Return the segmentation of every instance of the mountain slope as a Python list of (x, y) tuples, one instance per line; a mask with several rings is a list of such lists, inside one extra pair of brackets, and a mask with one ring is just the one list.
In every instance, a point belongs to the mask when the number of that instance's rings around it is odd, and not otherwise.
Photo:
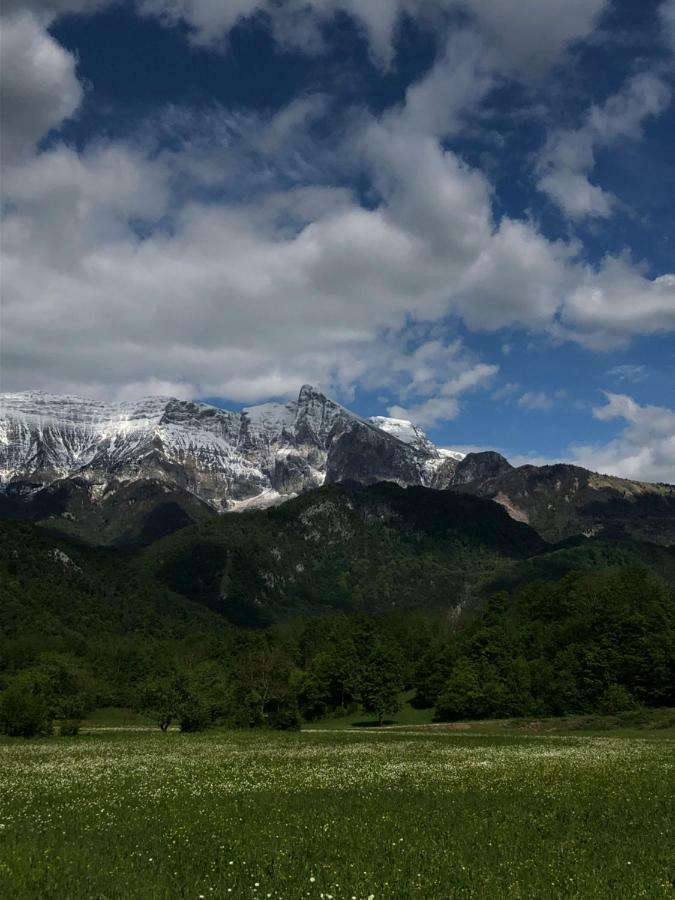
[(0, 519), (0, 658), (11, 651), (2, 643), (15, 644), (20, 656), (23, 637), (34, 636), (39, 643), (76, 651), (82, 637), (94, 639), (137, 633), (166, 637), (179, 637), (222, 626), (222, 621), (202, 606), (172, 592), (137, 566), (133, 557), (121, 552), (88, 546), (64, 537), (57, 537), (32, 524)]
[(653, 485), (596, 474), (572, 465), (514, 467), (496, 451), (464, 454), (434, 446), (421, 429), (406, 420), (377, 417), (365, 421), (306, 384), (295, 402), (263, 404), (236, 413), (200, 403), (161, 397), (114, 404), (37, 393), (3, 394), (0, 404), (0, 515), (47, 523), (51, 527), (97, 543), (122, 544), (145, 542), (224, 512), (269, 507), (324, 484), (347, 482), (366, 484), (388, 481), (407, 486), (424, 486), (478, 495), (502, 505), (513, 519), (530, 524), (547, 540), (556, 541), (580, 534), (632, 538), (670, 545), (675, 543), (675, 486)]
[(79, 639), (128, 634), (176, 637), (203, 632), (219, 632), (228, 624), (258, 627), (291, 619), (343, 613), (385, 614), (416, 611), (441, 613), (450, 622), (462, 611), (478, 610), (488, 595), (538, 581), (556, 581), (569, 573), (641, 563), (675, 585), (675, 551), (647, 544), (585, 540), (563, 547), (548, 546), (531, 527), (512, 520), (498, 504), (470, 496), (421, 488), (402, 489), (391, 483), (361, 488), (330, 484), (277, 507), (217, 518), (176, 532), (139, 551), (97, 548), (48, 532), (32, 524), (0, 520), (0, 657), (3, 641), (20, 641), (22, 635), (36, 635), (50, 646), (77, 646)]
[(221, 628), (229, 623), (257, 627), (290, 618), (342, 612), (385, 613), (415, 609), (453, 611), (469, 602), (480, 584), (547, 547), (530, 527), (512, 521), (498, 505), (481, 499), (421, 488), (404, 489), (389, 483), (362, 488), (331, 485), (310, 492), (279, 507), (221, 517), (178, 531), (140, 551), (97, 548), (48, 532), (32, 524), (0, 520), (0, 633), (9, 640), (28, 633), (66, 642), (86, 635), (138, 633), (171, 636)]
[(271, 509), (224, 517), (174, 534), (148, 548), (143, 555), (143, 566), (173, 591), (214, 609), (236, 624), (264, 624), (280, 618), (334, 611), (379, 613), (418, 608), (456, 609), (472, 598), (479, 584), (516, 561), (544, 551), (547, 546), (532, 528), (512, 520), (498, 505), (476, 498), (417, 487), (404, 490), (395, 485), (383, 483), (364, 488), (330, 485)]
[(183, 522), (199, 521), (211, 513), (268, 506), (329, 481), (356, 480), (363, 484), (389, 479), (404, 484), (426, 484), (443, 458), (428, 440), (423, 447), (413, 446), (353, 414), (309, 386), (303, 386), (296, 401), (285, 404), (270, 403), (233, 413), (209, 405), (166, 398), (151, 398), (117, 405), (38, 393), (4, 394), (0, 419), (0, 513), (37, 520), (58, 516), (82, 525), (81, 533), (97, 531), (101, 539), (119, 540), (143, 530), (143, 521), (115, 523), (126, 500), (113, 501), (114, 494), (134, 494), (129, 485), (142, 485), (143, 502), (136, 508), (150, 514), (156, 506), (170, 502), (179, 509)]
[(531, 525), (549, 541), (557, 541), (581, 534), (611, 538), (630, 538), (668, 545), (675, 544), (675, 489), (672, 485), (642, 483), (594, 473), (580, 467), (562, 464), (538, 467), (530, 465), (514, 468), (502, 457), (495, 453), (469, 454), (457, 465), (449, 485), (452, 489), (492, 499), (504, 506), (513, 518)]

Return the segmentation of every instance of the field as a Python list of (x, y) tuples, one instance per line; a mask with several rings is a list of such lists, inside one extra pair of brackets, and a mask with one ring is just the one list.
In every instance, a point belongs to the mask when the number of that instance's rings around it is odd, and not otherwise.
[(223, 898), (381, 898), (439, 900), (456, 897), (634, 898), (672, 896), (674, 879), (671, 824), (674, 795), (672, 733), (637, 737), (460, 733), (407, 730), (307, 731), (297, 734), (211, 732), (201, 735), (115, 730), (69, 738), (0, 741), (0, 895), (4, 898)]

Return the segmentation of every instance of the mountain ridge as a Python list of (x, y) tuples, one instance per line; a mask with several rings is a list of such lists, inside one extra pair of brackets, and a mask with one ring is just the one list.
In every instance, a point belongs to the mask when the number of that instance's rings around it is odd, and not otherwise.
[(154, 537), (219, 513), (269, 507), (327, 483), (350, 482), (367, 485), (383, 481), (470, 493), (501, 504), (513, 519), (532, 525), (545, 538), (556, 542), (577, 534), (635, 537), (665, 544), (675, 543), (675, 487), (621, 479), (565, 464), (514, 467), (496, 450), (466, 454), (433, 445), (422, 429), (406, 420), (377, 416), (366, 419), (353, 413), (310, 385), (303, 385), (295, 402), (262, 404), (234, 412), (204, 403), (167, 397), (149, 397), (115, 404), (33, 391), (0, 395), (0, 515), (39, 521), (107, 543), (135, 542), (147, 535)]

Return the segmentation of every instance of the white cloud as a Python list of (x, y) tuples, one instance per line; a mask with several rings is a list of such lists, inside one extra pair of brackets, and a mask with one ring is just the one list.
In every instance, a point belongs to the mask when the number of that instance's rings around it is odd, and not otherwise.
[(388, 412), (390, 416), (410, 420), (423, 427), (433, 428), (441, 422), (456, 418), (459, 412), (459, 398), (465, 393), (488, 386), (499, 371), (499, 367), (495, 365), (489, 365), (480, 363), (464, 371), (456, 377), (447, 381), (441, 385), (437, 395), (431, 397), (421, 403), (406, 407), (396, 405), (389, 407)]
[[(48, 284), (48, 268), (52, 267), (55, 273), (84, 274), (87, 265), (101, 265), (105, 257), (113, 257), (121, 244), (137, 243), (137, 233), (134, 226), (144, 221), (156, 221), (165, 210), (168, 200), (168, 172), (161, 162), (147, 159), (138, 151), (123, 144), (103, 144), (88, 149), (82, 154), (59, 144), (51, 150), (8, 167), (4, 184), (4, 198), (13, 209), (5, 218), (3, 229), (6, 257), (7, 301), (10, 305), (14, 286), (30, 292), (32, 279), (30, 265), (31, 256), (35, 261), (36, 276), (41, 266)], [(13, 272), (20, 276), (21, 284), (13, 284)]]
[(581, 127), (575, 130), (559, 129), (550, 135), (538, 161), (538, 189), (544, 193), (570, 218), (577, 219), (591, 216), (605, 218), (610, 216), (617, 202), (612, 195), (590, 181), (589, 176), (595, 166), (595, 149), (607, 147), (620, 139), (635, 139), (640, 138), (645, 121), (662, 113), (670, 102), (671, 93), (666, 83), (656, 75), (643, 73), (632, 77), (618, 93), (607, 99), (603, 106), (592, 106)]
[(668, 274), (652, 279), (645, 276), (625, 258), (607, 257), (597, 271), (588, 267), (579, 278), (577, 285), (566, 298), (561, 317), (562, 324), (581, 342), (592, 348), (607, 349), (627, 344), (634, 335), (643, 334), (664, 333), (675, 329), (675, 274)]
[(553, 319), (575, 276), (571, 263), (578, 248), (573, 244), (548, 240), (530, 223), (504, 217), (492, 236), (465, 274), (457, 309), (470, 327), (490, 330), (511, 325), (545, 329)]
[(521, 388), (520, 382), (508, 381), (492, 392), (491, 397), (494, 400), (500, 402), (504, 401), (508, 402), (514, 398)]
[(627, 381), (635, 383), (645, 381), (648, 377), (647, 367), (645, 365), (631, 364), (622, 364), (613, 367), (608, 370), (606, 374), (614, 378), (618, 381)]
[(604, 445), (574, 448), (574, 461), (592, 470), (639, 480), (675, 483), (675, 411), (665, 407), (641, 405), (627, 395), (607, 393), (607, 404), (594, 410), (594, 416), (601, 421), (624, 420), (627, 424), (618, 436)]
[(659, 9), (659, 16), (665, 41), (675, 53), (675, 0), (666, 0), (661, 5)]
[(551, 393), (543, 391), (525, 391), (518, 399), (517, 404), (523, 409), (530, 411), (550, 411), (556, 404), (568, 399), (567, 391), (563, 389), (557, 389)]
[(70, 14), (92, 14), (116, 0), (4, 0), (2, 7), (2, 14), (9, 16), (19, 12), (30, 12), (39, 18), (44, 23), (48, 23), (63, 15)]
[[(146, 159), (130, 146), (112, 145), (92, 150), (81, 156), (61, 146), (12, 168), (6, 195), (11, 204), (4, 227), (4, 362), (6, 387), (50, 385), (57, 389), (116, 392), (147, 379), (191, 385), (193, 392), (249, 400), (271, 393), (290, 393), (305, 379), (349, 385), (372, 369), (382, 330), (402, 327), (413, 308), (422, 318), (434, 318), (444, 311), (446, 290), (439, 265), (429, 280), (417, 258), (425, 244), (386, 207), (365, 210), (341, 191), (320, 190), (314, 203), (309, 189), (277, 193), (249, 205), (188, 203), (172, 210), (168, 190), (172, 175), (182, 183), (181, 172), (171, 172), (168, 161)], [(288, 232), (285, 221), (302, 219), (309, 211), (313, 218)], [(379, 379), (386, 380), (391, 362), (388, 358)]]
[(553, 398), (543, 391), (529, 391), (522, 394), (518, 400), (518, 404), (522, 409), (531, 410), (546, 411), (551, 409), (554, 403)]
[(48, 132), (59, 125), (76, 111), (82, 101), (83, 91), (76, 75), (76, 62), (74, 57), (60, 46), (48, 33), (41, 22), (29, 12), (16, 11), (13, 15), (3, 15), (0, 31), (0, 149), (3, 164), (11, 163), (30, 151), (33, 145)]
[(286, 0), (282, 3), (265, 0), (137, 0), (137, 6), (143, 14), (156, 17), (168, 24), (187, 23), (195, 42), (202, 44), (222, 43), (238, 23), (256, 18), (268, 23), (278, 42), (313, 54), (323, 49), (323, 29), (339, 13), (351, 15), (367, 39), (373, 58), (380, 67), (387, 68), (394, 59), (398, 28), (404, 16), (408, 16), (444, 35), (458, 10), (468, 14), (498, 51), (502, 68), (522, 73), (538, 72), (555, 64), (568, 46), (592, 33), (602, 12), (607, 6), (607, 0), (442, 0), (298, 0)]
[(592, 33), (602, 13), (608, 6), (607, 0), (500, 0), (464, 0), (463, 4), (477, 19), (498, 45), (505, 60), (512, 66), (522, 71), (539, 71), (555, 64), (566, 47)]
[[(246, 401), (293, 393), (304, 380), (349, 394), (356, 383), (389, 390), (400, 406), (426, 424), (457, 415), (460, 396), (490, 384), (498, 368), (472, 356), (448, 337), (447, 317), (480, 331), (519, 326), (600, 346), (625, 341), (633, 334), (673, 328), (672, 275), (652, 282), (625, 260), (608, 260), (597, 272), (578, 264), (576, 244), (548, 241), (533, 222), (494, 217), (491, 183), (444, 146), (438, 137), (453, 133), (494, 83), (489, 51), (482, 57), (483, 39), (464, 31), (451, 41), (430, 73), (408, 91), (405, 103), (378, 119), (362, 114), (349, 122), (344, 135), (316, 144), (307, 125), (328, 114), (325, 97), (305, 96), (270, 118), (226, 116), (221, 109), (199, 121), (172, 109), (166, 118), (179, 149), (159, 152), (156, 142), (100, 142), (79, 153), (61, 144), (10, 163), (3, 185), (7, 204), (3, 233), (3, 379), (5, 388), (42, 387), (104, 396), (173, 388), (182, 396), (206, 395)], [(366, 206), (349, 188), (356, 170), (373, 186)], [(218, 189), (204, 200), (204, 187)]]
[(505, 218), (496, 226), (491, 207), (491, 185), (481, 173), (466, 166), (454, 153), (442, 150), (435, 138), (405, 129), (405, 115), (403, 127), (394, 118), (367, 127), (362, 142), (389, 220), (407, 234), (417, 249), (416, 265), (410, 270), (412, 307), (416, 314), (429, 316), (441, 301), (441, 311), (458, 313), (471, 328), (493, 330), (511, 324), (546, 327), (557, 310), (564, 287), (569, 278), (568, 264), (577, 247), (545, 239), (532, 224)]
[[(517, 324), (547, 332), (561, 312), (567, 335), (589, 341), (622, 340), (648, 326), (667, 327), (672, 304), (663, 303), (662, 318), (649, 319), (646, 303), (632, 304), (633, 282), (650, 292), (647, 281), (626, 262), (608, 263), (599, 274), (577, 267), (574, 246), (546, 241), (532, 223), (492, 218), (490, 182), (429, 135), (408, 127), (405, 107), (381, 121), (364, 120), (349, 136), (343, 150), (370, 169), (379, 196), (372, 207), (363, 207), (347, 189), (324, 186), (279, 188), (276, 178), (239, 201), (195, 202), (189, 184), (204, 177), (203, 162), (217, 178), (218, 158), (203, 157), (198, 136), (191, 132), (185, 148), (171, 155), (118, 143), (91, 147), (81, 154), (60, 145), (11, 167), (4, 187), (10, 206), (4, 225), (4, 366), (6, 387), (40, 387), (115, 395), (131, 384), (178, 383), (183, 391), (247, 401), (292, 392), (305, 380), (348, 392), (356, 382), (392, 388), (427, 421), (456, 414), (460, 372), (489, 375), (481, 361), (463, 357), (448, 378), (438, 374), (449, 361), (434, 364), (425, 384), (423, 352), (405, 350), (398, 334), (415, 322), (433, 323), (452, 313), (477, 330)], [(261, 122), (241, 140), (257, 147), (253, 171), (263, 169), (266, 151), (278, 167), (284, 112), (271, 121), (268, 133)], [(248, 149), (240, 156), (236, 129), (227, 133), (228, 185), (247, 180)], [(594, 318), (580, 292), (598, 290), (603, 290)]]
[(537, 184), (538, 189), (549, 196), (568, 217), (575, 219), (591, 216), (606, 218), (611, 215), (615, 202), (614, 197), (596, 185), (590, 182), (586, 173), (572, 171), (564, 168), (550, 170), (540, 178)]
[(475, 31), (461, 30), (450, 34), (443, 53), (426, 76), (408, 88), (403, 106), (389, 114), (387, 118), (396, 120), (397, 127), (441, 137), (456, 133), (464, 125), (466, 114), (474, 111), (496, 83), (497, 59), (489, 44)]

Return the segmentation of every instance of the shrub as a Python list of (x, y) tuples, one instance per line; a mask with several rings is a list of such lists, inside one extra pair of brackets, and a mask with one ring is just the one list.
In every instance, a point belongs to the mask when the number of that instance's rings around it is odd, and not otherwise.
[(620, 713), (636, 710), (638, 705), (635, 699), (632, 695), (623, 685), (617, 684), (611, 684), (605, 690), (599, 699), (598, 704), (598, 708), (601, 713), (607, 715), (616, 715)]
[(211, 723), (209, 708), (203, 700), (195, 696), (188, 696), (182, 701), (178, 714), (180, 729), (183, 732), (197, 732), (206, 729)]
[(269, 716), (268, 722), (271, 727), (277, 730), (298, 731), (301, 727), (301, 718), (296, 706), (288, 705), (281, 708), (277, 711)]
[(75, 736), (79, 734), (82, 719), (76, 718), (74, 719), (60, 719), (58, 726), (58, 733), (62, 736)]
[(17, 681), (7, 688), (0, 699), (0, 728), (6, 735), (29, 737), (52, 733), (52, 721), (49, 715), (48, 706), (44, 698), (29, 685)]

